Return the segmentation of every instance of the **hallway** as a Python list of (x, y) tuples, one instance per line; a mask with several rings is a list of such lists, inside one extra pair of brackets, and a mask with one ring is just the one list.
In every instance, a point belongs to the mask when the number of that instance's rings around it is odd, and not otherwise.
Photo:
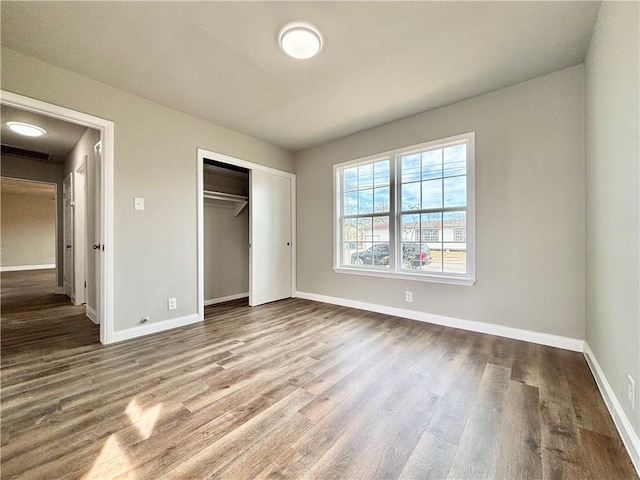
[(3, 272), (1, 279), (1, 355), (3, 368), (27, 360), (32, 360), (34, 355), (40, 356), (48, 354), (55, 350), (66, 350), (99, 345), (99, 326), (85, 316), (84, 306), (74, 306), (66, 296), (55, 294), (55, 269), (26, 271)]

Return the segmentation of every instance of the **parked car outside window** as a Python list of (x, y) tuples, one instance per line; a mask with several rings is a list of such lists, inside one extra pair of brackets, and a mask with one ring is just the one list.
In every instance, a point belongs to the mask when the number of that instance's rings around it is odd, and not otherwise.
[[(384, 266), (389, 265), (389, 243), (377, 243), (365, 250), (351, 254), (351, 264), (355, 266), (372, 265), (377, 265)], [(414, 269), (431, 264), (431, 257), (429, 247), (425, 244), (403, 243), (402, 248), (402, 263), (403, 269)]]

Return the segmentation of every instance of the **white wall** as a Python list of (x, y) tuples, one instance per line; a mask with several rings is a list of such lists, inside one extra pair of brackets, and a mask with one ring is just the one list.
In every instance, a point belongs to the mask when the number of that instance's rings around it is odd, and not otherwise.
[(586, 195), (586, 339), (636, 434), (640, 437), (640, 399), (636, 399), (635, 411), (626, 400), (626, 375), (632, 375), (638, 388), (636, 395), (640, 394), (640, 241), (639, 177), (640, 147), (639, 143), (640, 121), (640, 55), (639, 2), (603, 2), (600, 11), (586, 60), (586, 132), (587, 138)]
[[(293, 171), (292, 155), (283, 149), (126, 93), (106, 85), (2, 47), (2, 89), (114, 121), (115, 126), (114, 277), (114, 331), (138, 327), (143, 316), (149, 316), (151, 322), (197, 314), (196, 182), (197, 148), (202, 148), (287, 171)], [(145, 211), (133, 211), (133, 197), (145, 197)], [(167, 311), (168, 297), (177, 297), (177, 310)]]
[(100, 139), (100, 131), (88, 128), (69, 154), (65, 161), (64, 168), (65, 177), (69, 173), (74, 171), (79, 167), (80, 167), (86, 155), (87, 157), (87, 163), (92, 165), (93, 161), (94, 146)]
[[(584, 69), (581, 65), (442, 108), (407, 118), (295, 154), (298, 185), (298, 291), (337, 297), (564, 336), (583, 339), (585, 302), (584, 274)], [(333, 164), (384, 151), (450, 136), (469, 131), (476, 131), (477, 284), (471, 287), (340, 274), (332, 272), (332, 231)], [(413, 303), (404, 303), (404, 290), (413, 290)]]
[(9, 194), (2, 192), (1, 197), (1, 237), (2, 249), (1, 262), (2, 267), (50, 265), (55, 264), (56, 206), (55, 198), (18, 194)]

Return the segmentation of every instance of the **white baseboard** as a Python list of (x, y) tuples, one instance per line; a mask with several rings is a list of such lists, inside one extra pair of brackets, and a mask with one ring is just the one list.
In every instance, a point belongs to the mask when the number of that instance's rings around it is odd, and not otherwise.
[(609, 383), (593, 352), (587, 342), (584, 343), (584, 355), (595, 379), (601, 394), (633, 463), (636, 470), (640, 476), (640, 439), (637, 432), (635, 432), (630, 421), (623, 410), (621, 405)]
[(23, 271), (34, 270), (53, 269), (57, 268), (55, 264), (42, 264), (40, 265), (33, 265), (11, 266), (4, 266), (0, 267), (0, 272)]
[(96, 311), (92, 308), (87, 305), (86, 308), (86, 316), (90, 319), (96, 324), (99, 324), (97, 317)]
[(244, 293), (230, 295), (207, 300), (204, 301), (204, 306), (206, 306), (221, 303), (230, 301), (243, 298), (247, 298), (249, 295), (248, 291)]
[(113, 332), (112, 343), (118, 342), (135, 338), (172, 329), (200, 322), (198, 314), (192, 314), (184, 316), (157, 322), (152, 322), (132, 328)]
[(461, 319), (412, 310), (405, 309), (335, 297), (327, 296), (304, 292), (296, 292), (295, 297), (343, 306), (396, 316), (439, 325), (515, 339), (568, 350), (582, 352), (584, 341), (579, 339), (531, 331), (495, 324)]

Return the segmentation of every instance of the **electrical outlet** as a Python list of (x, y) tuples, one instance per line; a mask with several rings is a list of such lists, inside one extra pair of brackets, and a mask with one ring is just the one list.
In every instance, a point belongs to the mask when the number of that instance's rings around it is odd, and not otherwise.
[(405, 301), (408, 302), (412, 302), (413, 300), (412, 291), (405, 291)]
[(635, 383), (631, 375), (627, 375), (627, 398), (633, 410), (634, 408), (635, 410), (635, 395), (636, 397)]
[(168, 306), (168, 310), (173, 310), (177, 309), (177, 300), (174, 296), (173, 298), (168, 298), (167, 302)]

